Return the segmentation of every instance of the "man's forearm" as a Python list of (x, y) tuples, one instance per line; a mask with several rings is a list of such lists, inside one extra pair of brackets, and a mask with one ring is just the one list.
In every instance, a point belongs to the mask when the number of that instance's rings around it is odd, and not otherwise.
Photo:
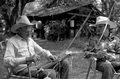
[(9, 57), (10, 58), (5, 57), (7, 58), (4, 58), (4, 62), (5, 66), (9, 67), (13, 67), (20, 64), (25, 64), (26, 62), (26, 57), (17, 58), (13, 58)]

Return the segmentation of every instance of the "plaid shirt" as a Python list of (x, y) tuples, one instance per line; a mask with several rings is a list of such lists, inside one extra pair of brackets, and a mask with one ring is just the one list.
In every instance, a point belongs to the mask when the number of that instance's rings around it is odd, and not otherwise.
[[(98, 49), (93, 49), (96, 51), (92, 51), (92, 52), (96, 53), (93, 55), (99, 60), (103, 60), (101, 61), (106, 60), (112, 61), (118, 59), (118, 55), (115, 54), (120, 54), (120, 44), (118, 40), (117, 42), (115, 37), (115, 39), (110, 42), (111, 41), (106, 41), (100, 42), (100, 45), (96, 48)], [(92, 50), (95, 45), (93, 46), (89, 44), (88, 44), (87, 48), (84, 50), (89, 51), (91, 51), (91, 47), (92, 48)], [(88, 52), (86, 56), (87, 57), (89, 58), (91, 56)]]
[(115, 39), (111, 41), (107, 41), (101, 42), (101, 50), (105, 51), (106, 53), (105, 57), (106, 57), (107, 60), (112, 61), (118, 59), (118, 55), (116, 54), (120, 54), (120, 45), (119, 41), (118, 41)]

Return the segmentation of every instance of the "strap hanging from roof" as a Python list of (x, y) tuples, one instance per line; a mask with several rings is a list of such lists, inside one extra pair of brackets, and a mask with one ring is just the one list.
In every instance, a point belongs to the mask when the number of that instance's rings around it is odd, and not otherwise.
[[(80, 28), (79, 29), (75, 36), (71, 41), (67, 48), (66, 47), (65, 52), (62, 53), (64, 53), (68, 50), (76, 38), (81, 32), (80, 32), (85, 24), (89, 18), (92, 12), (92, 10), (91, 10), (87, 17), (84, 21)], [(72, 71), (72, 56), (69, 60), (71, 68)]]
[[(96, 48), (96, 47), (100, 42), (104, 34), (108, 24), (108, 22), (106, 22), (106, 24), (102, 34), (100, 38), (99, 39), (99, 40), (97, 44), (92, 50), (95, 48)], [(88, 79), (89, 74), (92, 62), (90, 62), (90, 63), (87, 74), (86, 79)], [(108, 18), (110, 18), (112, 12), (115, 5), (115, 2), (112, 7), (109, 15)], [(96, 74), (97, 73), (94, 73), (94, 77)]]
[(79, 28), (79, 29), (75, 36), (70, 43), (66, 49), (66, 50), (69, 49), (72, 44), (76, 38), (80, 33), (80, 32), (85, 24), (89, 18), (92, 12), (92, 10), (91, 10), (87, 17), (84, 21), (82, 25), (81, 24), (81, 28)]
[[(99, 44), (106, 30), (108, 24), (108, 20), (106, 23), (102, 34), (98, 41), (97, 46)], [(115, 5), (115, 3), (114, 3), (109, 14), (108, 18), (110, 18), (112, 12)]]

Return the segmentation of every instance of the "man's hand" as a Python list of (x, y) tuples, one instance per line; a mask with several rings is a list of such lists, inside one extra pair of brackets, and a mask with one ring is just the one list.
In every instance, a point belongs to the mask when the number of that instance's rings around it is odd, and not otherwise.
[(54, 61), (58, 59), (59, 58), (55, 55), (51, 55), (48, 57), (48, 61), (54, 62)]
[(35, 55), (28, 57), (26, 57), (26, 62), (34, 62), (40, 60), (40, 56), (36, 54)]
[(84, 57), (85, 58), (89, 58), (95, 55), (94, 54), (93, 52), (86, 51)]

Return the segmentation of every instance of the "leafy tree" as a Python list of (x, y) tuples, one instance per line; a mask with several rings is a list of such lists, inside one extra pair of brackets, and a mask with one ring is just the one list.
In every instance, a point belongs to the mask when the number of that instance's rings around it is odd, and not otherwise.
[(120, 17), (119, 13), (120, 15), (120, 7), (119, 9), (120, 2), (117, 2), (120, 0), (101, 0), (101, 8), (102, 10), (101, 11), (107, 18), (110, 14), (110, 18), (109, 16), (110, 20), (114, 21), (118, 21), (118, 17)]
[(0, 0), (0, 13), (3, 17), (4, 21), (5, 19), (6, 25), (6, 33), (8, 31), (15, 22), (16, 18), (21, 15), (22, 15), (22, 10), (23, 12), (24, 7), (26, 4), (26, 3), (34, 1), (35, 0)]
[(53, 20), (55, 21), (50, 21), (49, 23), (45, 25), (45, 35), (46, 39), (47, 39), (51, 41), (58, 41), (63, 40), (67, 37), (65, 37), (67, 28), (65, 21), (66, 20), (59, 21)]

